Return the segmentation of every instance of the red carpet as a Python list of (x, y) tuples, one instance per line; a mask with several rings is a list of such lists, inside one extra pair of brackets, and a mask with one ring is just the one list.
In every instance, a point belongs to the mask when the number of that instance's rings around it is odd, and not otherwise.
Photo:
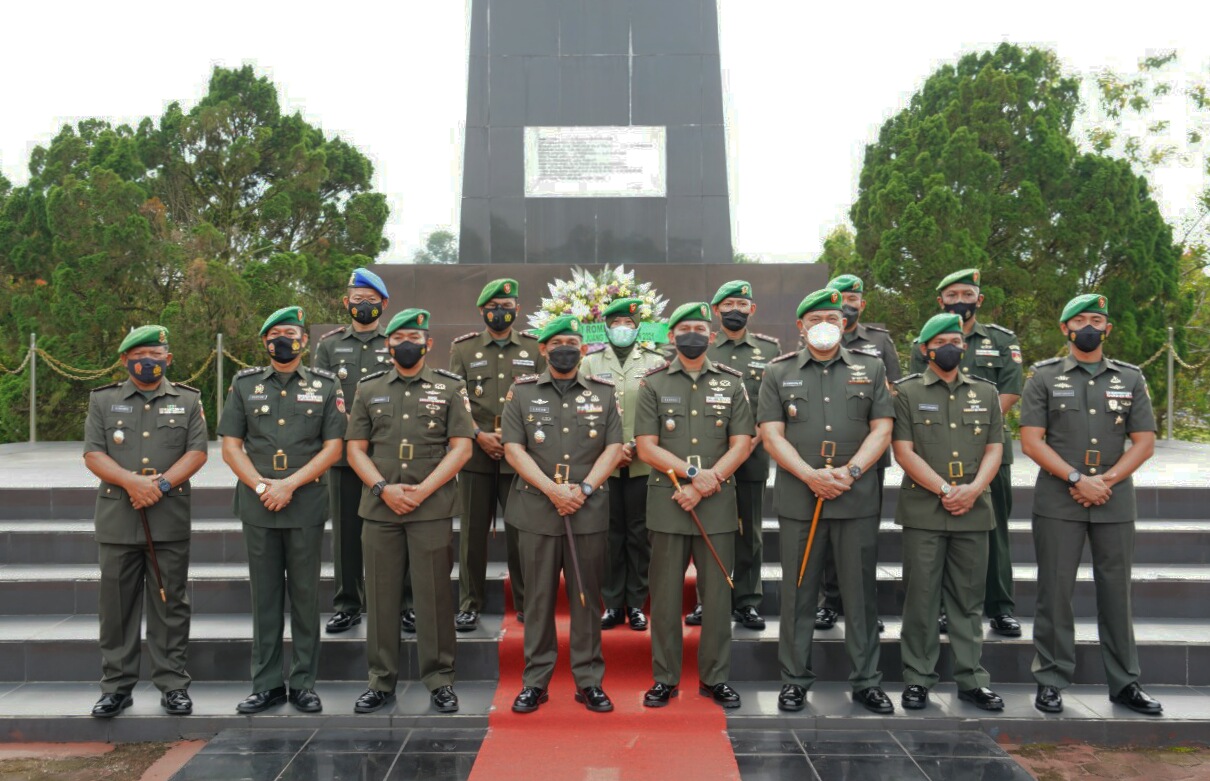
[[(727, 734), (723, 709), (697, 693), (697, 667), (698, 629), (684, 627), (684, 664), (679, 695), (666, 708), (652, 709), (641, 706), (642, 696), (652, 682), (649, 632), (634, 632), (626, 624), (602, 633), (606, 672), (603, 684), (616, 709), (606, 714), (593, 713), (574, 701), (575, 686), (568, 663), (568, 610), (565, 594), (561, 592), (557, 617), (560, 658), (549, 688), (550, 701), (531, 714), (513, 714), (511, 704), (520, 689), (524, 664), (523, 629), (512, 610), (507, 610), (500, 647), (500, 680), (489, 720), (489, 728), (471, 773), (471, 781), (592, 779), (624, 781), (695, 779), (699, 781), (741, 778)], [(691, 567), (686, 579), (686, 609), (693, 607), (694, 573)]]

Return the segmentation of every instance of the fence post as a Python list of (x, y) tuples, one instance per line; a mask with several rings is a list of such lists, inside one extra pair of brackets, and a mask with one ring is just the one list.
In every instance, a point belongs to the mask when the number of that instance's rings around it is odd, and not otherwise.
[(1166, 425), (1166, 439), (1170, 442), (1173, 438), (1173, 418), (1175, 413), (1174, 400), (1174, 327), (1168, 327), (1167, 380), (1167, 401), (1168, 411)]
[(37, 361), (36, 350), (36, 333), (31, 332), (30, 337), (30, 408), (29, 431), (29, 441), (31, 444), (36, 443), (37, 439), (36, 388), (36, 365)]
[(217, 373), (216, 396), (216, 431), (221, 419), (224, 403), (223, 396), (224, 374), (223, 335), (221, 332), (216, 335), (216, 359)]

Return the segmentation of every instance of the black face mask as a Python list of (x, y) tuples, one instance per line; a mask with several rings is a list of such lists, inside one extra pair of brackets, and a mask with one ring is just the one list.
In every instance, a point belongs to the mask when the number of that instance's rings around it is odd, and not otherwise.
[(959, 315), (964, 323), (970, 320), (974, 315), (977, 309), (977, 304), (968, 302), (959, 302), (944, 305), (945, 311), (951, 313)]
[(746, 326), (749, 317), (749, 313), (736, 310), (730, 310), (721, 314), (721, 320), (724, 327), (728, 330), (733, 332), (743, 330)]
[(1106, 331), (1099, 329), (1092, 325), (1088, 325), (1078, 330), (1073, 330), (1069, 331), (1068, 336), (1077, 349), (1083, 352), (1093, 352), (1101, 346), (1106, 336)]
[(930, 351), (929, 359), (936, 363), (938, 368), (947, 372), (957, 368), (960, 364), (964, 356), (965, 351), (956, 345), (950, 344), (946, 344)]
[(860, 309), (848, 304), (842, 304), (842, 313), (845, 319), (845, 330), (851, 330), (857, 323), (860, 316)]
[(574, 370), (579, 363), (581, 358), (581, 353), (579, 348), (568, 346), (560, 346), (548, 350), (547, 355), (547, 359), (551, 367), (560, 373), (566, 374)]
[(361, 324), (369, 324), (378, 320), (382, 313), (382, 305), (378, 303), (363, 302), (350, 305), (350, 313), (355, 321)]
[(681, 333), (675, 337), (676, 348), (681, 355), (691, 360), (698, 358), (706, 352), (709, 342), (709, 336), (698, 332)]
[(405, 341), (390, 348), (391, 354), (396, 363), (401, 367), (405, 369), (410, 369), (416, 365), (427, 352), (426, 346), (420, 343)]
[(144, 384), (149, 384), (157, 382), (162, 378), (167, 364), (166, 360), (148, 358), (128, 359), (126, 366), (131, 377), (135, 380)]
[(300, 339), (282, 335), (268, 341), (266, 347), (271, 359), (279, 363), (290, 363), (301, 353), (302, 347)]
[(485, 323), (490, 330), (499, 333), (508, 329), (512, 324), (515, 318), (515, 310), (505, 309), (498, 307), (484, 308), (483, 315)]

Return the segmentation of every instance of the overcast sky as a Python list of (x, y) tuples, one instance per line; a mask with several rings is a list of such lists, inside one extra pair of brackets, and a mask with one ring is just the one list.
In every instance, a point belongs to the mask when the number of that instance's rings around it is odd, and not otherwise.
[[(286, 108), (361, 148), (375, 163), (375, 184), (391, 204), (389, 261), (407, 258), (429, 230), (457, 225), (466, 83), (467, 0), (278, 4), (213, 0), (206, 3), (78, 2), (7, 4), (0, 14), (0, 66), (5, 76), (0, 131), (0, 169), (17, 184), (25, 182), (29, 151), (50, 141), (63, 123), (90, 116), (129, 122), (159, 114), (172, 99), (190, 106), (203, 94), (213, 63), (233, 67), (250, 62), (276, 82)], [(828, 230), (847, 220), (865, 147), (884, 120), (900, 108), (938, 65), (1006, 41), (1054, 47), (1070, 72), (1088, 75), (1105, 66), (1128, 70), (1146, 52), (1176, 47), (1186, 69), (1206, 72), (1210, 47), (1196, 3), (1156, 0), (1116, 13), (1111, 6), (1029, 0), (1013, 3), (809, 3), (802, 0), (719, 0), (735, 246), (739, 250), (780, 259), (814, 259)], [(1158, 176), (1161, 203), (1168, 219), (1178, 220), (1205, 182), (1199, 168), (1175, 168)], [(1175, 100), (1167, 116), (1179, 124), (1182, 104)]]

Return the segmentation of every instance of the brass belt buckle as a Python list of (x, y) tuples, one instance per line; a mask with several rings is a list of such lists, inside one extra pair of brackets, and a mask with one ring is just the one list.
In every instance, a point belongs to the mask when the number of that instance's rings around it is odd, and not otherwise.
[(831, 459), (835, 458), (837, 443), (834, 441), (828, 441), (826, 440), (822, 442), (821, 446), (820, 457), (827, 459)]
[(1101, 465), (1101, 452), (1098, 450), (1086, 450), (1085, 457), (1085, 466), (1098, 467)]
[(561, 463), (555, 465), (554, 476), (556, 484), (561, 485), (570, 483), (570, 465)]
[(156, 469), (151, 467), (146, 467), (141, 470), (139, 474), (146, 476), (150, 476), (156, 474)]
[(414, 459), (414, 445), (407, 443), (401, 443), (399, 447), (399, 461), (409, 461)]
[(288, 469), (288, 457), (283, 451), (279, 450), (273, 455), (273, 469), (276, 471), (284, 471)]
[(686, 457), (686, 462), (690, 465), (695, 467), (700, 470), (702, 468), (701, 463), (701, 455), (691, 455)]
[(963, 463), (959, 461), (952, 461), (948, 463), (949, 478), (954, 479), (964, 478), (964, 472)]

